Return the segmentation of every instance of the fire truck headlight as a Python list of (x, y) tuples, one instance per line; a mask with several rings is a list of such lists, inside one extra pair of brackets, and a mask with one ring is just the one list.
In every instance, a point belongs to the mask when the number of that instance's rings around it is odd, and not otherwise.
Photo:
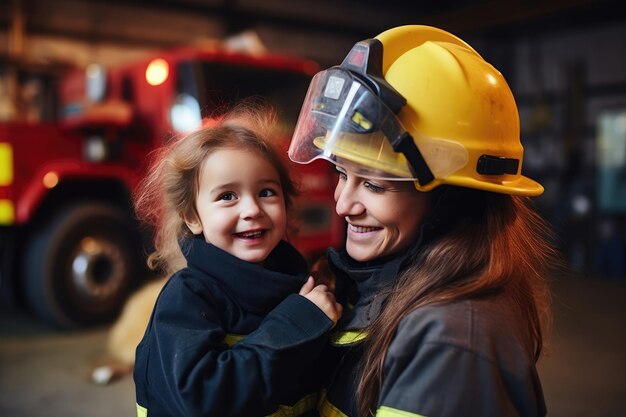
[(202, 122), (200, 108), (198, 101), (195, 98), (188, 94), (180, 94), (176, 99), (171, 109), (170, 116), (172, 126), (176, 132), (181, 133), (189, 132), (199, 128)]
[(94, 135), (87, 138), (84, 143), (83, 152), (84, 157), (87, 161), (94, 162), (101, 162), (105, 160), (108, 156), (107, 147), (103, 138), (99, 136)]

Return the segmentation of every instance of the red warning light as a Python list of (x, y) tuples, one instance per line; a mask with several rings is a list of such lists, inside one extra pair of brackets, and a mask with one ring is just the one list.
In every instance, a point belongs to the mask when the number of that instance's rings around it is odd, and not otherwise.
[(349, 64), (358, 68), (362, 68), (364, 65), (366, 58), (366, 51), (362, 50), (352, 50), (348, 58), (348, 62)]

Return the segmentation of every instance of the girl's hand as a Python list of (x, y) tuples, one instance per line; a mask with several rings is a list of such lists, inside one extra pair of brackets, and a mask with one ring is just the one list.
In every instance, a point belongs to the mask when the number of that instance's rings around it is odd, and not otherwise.
[(310, 300), (312, 302), (319, 308), (336, 324), (342, 313), (342, 306), (336, 300), (332, 291), (324, 284), (315, 286), (315, 283), (313, 277), (309, 277), (307, 281), (300, 290), (299, 294)]

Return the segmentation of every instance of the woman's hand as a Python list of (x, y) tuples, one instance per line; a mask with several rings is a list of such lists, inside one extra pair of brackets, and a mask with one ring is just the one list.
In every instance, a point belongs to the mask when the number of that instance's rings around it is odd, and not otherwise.
[(324, 284), (316, 286), (313, 277), (309, 277), (308, 279), (301, 289), (299, 294), (310, 300), (312, 302), (319, 308), (336, 324), (342, 313), (342, 305), (337, 302), (332, 291)]

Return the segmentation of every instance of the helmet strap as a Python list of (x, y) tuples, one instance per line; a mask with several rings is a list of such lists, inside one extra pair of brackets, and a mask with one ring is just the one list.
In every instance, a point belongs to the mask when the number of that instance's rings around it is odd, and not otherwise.
[(394, 150), (394, 151), (402, 153), (406, 158), (413, 173), (417, 179), (420, 186), (424, 186), (432, 182), (435, 178), (432, 172), (428, 166), (420, 151), (409, 132), (405, 131), (394, 139), (389, 139)]

